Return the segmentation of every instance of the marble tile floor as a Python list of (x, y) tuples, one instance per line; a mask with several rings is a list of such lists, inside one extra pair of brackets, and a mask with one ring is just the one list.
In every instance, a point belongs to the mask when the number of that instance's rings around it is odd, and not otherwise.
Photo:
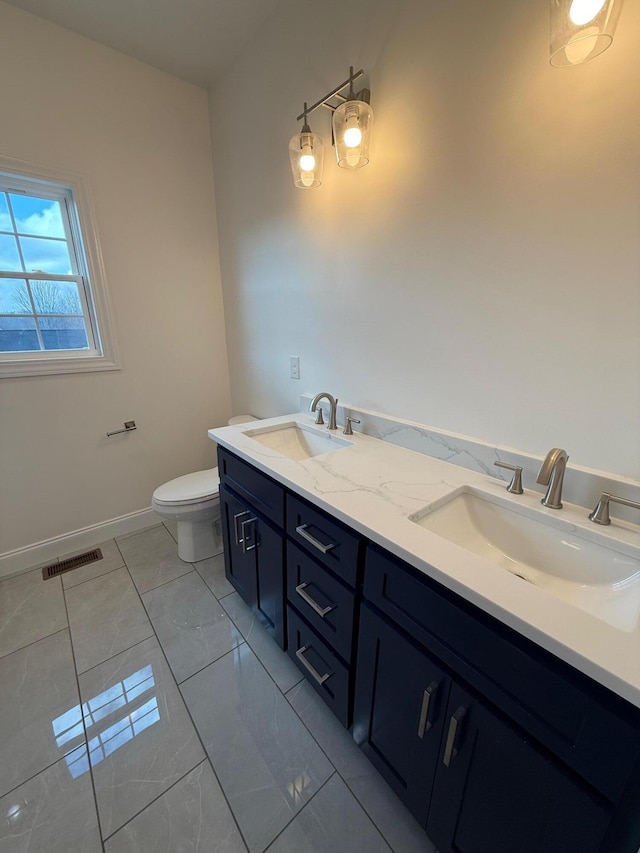
[(100, 545), (105, 559), (44, 582), (39, 569), (0, 582), (0, 853), (289, 853), (435, 853), (422, 831), (288, 658), (270, 638), (226, 580), (222, 555), (191, 565), (178, 559), (173, 526), (160, 525)]

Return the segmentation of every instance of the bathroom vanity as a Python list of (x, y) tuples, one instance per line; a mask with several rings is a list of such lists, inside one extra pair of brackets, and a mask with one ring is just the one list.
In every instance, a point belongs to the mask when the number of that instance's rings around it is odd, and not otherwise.
[[(490, 479), (362, 435), (347, 442), (313, 429), (304, 415), (261, 422), (260, 428), (229, 427), (209, 432), (218, 443), (225, 564), (228, 579), (292, 659), (427, 832), (440, 853), (634, 853), (640, 848), (640, 635), (625, 600), (594, 616), (591, 599), (577, 606), (485, 561), (423, 523), (432, 511), (478, 489), (499, 503), (504, 487)], [(608, 537), (633, 568), (634, 529)], [(572, 538), (548, 510), (536, 510), (566, 544)], [(576, 543), (591, 533), (568, 511)], [(528, 494), (520, 506), (539, 504), (539, 495)]]

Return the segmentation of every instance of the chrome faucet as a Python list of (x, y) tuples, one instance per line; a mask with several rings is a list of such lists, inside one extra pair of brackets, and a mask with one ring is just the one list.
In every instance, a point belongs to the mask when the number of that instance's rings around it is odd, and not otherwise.
[[(326, 392), (321, 392), (315, 396), (311, 404), (310, 409), (311, 412), (316, 412), (318, 403), (321, 399), (326, 399), (329, 403), (330, 407), (330, 411), (328, 429), (333, 430), (337, 429), (336, 415), (337, 411), (337, 402), (339, 401), (330, 394)], [(317, 418), (316, 419), (316, 424), (323, 424), (324, 422), (321, 409), (319, 409)]]
[(545, 496), (541, 499), (541, 503), (545, 506), (552, 509), (561, 509), (563, 505), (561, 500), (564, 475), (567, 462), (569, 457), (565, 450), (558, 448), (552, 448), (548, 453), (541, 467), (537, 477), (537, 483), (548, 486)]

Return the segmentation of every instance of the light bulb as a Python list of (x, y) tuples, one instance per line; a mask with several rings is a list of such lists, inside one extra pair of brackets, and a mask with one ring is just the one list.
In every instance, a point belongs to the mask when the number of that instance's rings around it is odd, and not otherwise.
[(593, 20), (599, 13), (606, 4), (606, 0), (572, 0), (569, 12), (569, 16), (572, 23), (577, 26), (582, 26)]
[(361, 144), (362, 138), (362, 132), (359, 126), (355, 125), (356, 126), (348, 126), (345, 130), (343, 137), (345, 146), (349, 148), (356, 148)]
[(316, 160), (309, 146), (305, 146), (299, 159), (299, 165), (302, 172), (313, 172), (316, 166)]

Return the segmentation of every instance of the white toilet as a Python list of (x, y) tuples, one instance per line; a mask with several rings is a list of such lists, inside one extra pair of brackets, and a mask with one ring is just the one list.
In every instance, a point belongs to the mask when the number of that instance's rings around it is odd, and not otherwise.
[[(220, 518), (218, 468), (212, 469), (191, 473), (172, 480), (162, 485), (155, 490), (152, 497), (152, 508), (161, 518), (171, 519), (177, 522), (178, 544), (178, 557), (187, 562), (195, 562), (206, 559), (223, 551)], [(233, 416), (229, 421), (229, 425), (240, 424), (258, 420), (250, 415)]]

